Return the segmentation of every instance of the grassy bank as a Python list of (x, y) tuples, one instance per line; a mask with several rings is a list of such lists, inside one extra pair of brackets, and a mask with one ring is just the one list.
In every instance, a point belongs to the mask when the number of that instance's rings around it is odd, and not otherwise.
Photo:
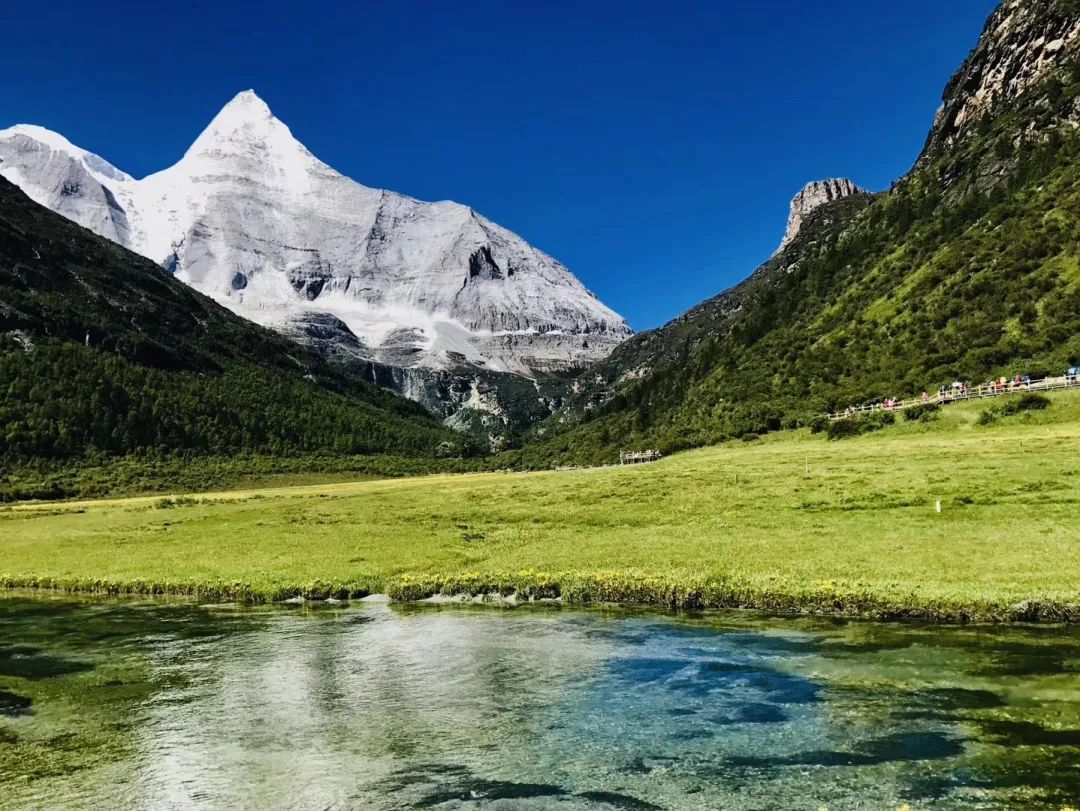
[(178, 498), (151, 497), (80, 503), (17, 505), (0, 510), (0, 575), (7, 586), (136, 592), (192, 593), (208, 599), (274, 600), (296, 595), (348, 597), (380, 591), (409, 600), (440, 593), (498, 593), (699, 607), (735, 607), (950, 620), (1080, 620), (1080, 395), (1056, 394), (1047, 410), (1004, 416), (979, 425), (984, 403), (953, 405), (928, 422), (906, 422), (841, 442), (799, 431), (682, 454), (651, 465), (548, 473), (489, 473), (239, 491)]

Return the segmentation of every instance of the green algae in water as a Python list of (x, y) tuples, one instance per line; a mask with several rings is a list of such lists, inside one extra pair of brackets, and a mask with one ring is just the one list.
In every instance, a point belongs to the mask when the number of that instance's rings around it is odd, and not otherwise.
[(13, 594), (0, 598), (0, 807), (219, 807), (674, 809), (868, 808), (1059, 808), (1080, 798), (1080, 632), (1073, 628), (934, 627), (725, 614), (695, 617), (617, 610), (517, 609), (369, 605), (253, 608)]

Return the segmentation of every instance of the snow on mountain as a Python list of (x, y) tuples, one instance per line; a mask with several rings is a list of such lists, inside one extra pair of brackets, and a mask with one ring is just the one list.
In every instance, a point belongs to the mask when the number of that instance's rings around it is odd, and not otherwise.
[(591, 294), (566, 267), (466, 206), (447, 201), (430, 203), (357, 184), (314, 157), (254, 93), (246, 90), (227, 104), (175, 165), (138, 181), (51, 131), (22, 124), (0, 132), (0, 173), (21, 187), (34, 200), (105, 236), (158, 262), (189, 284), (252, 320), (301, 336), (332, 316), (352, 332), (362, 357), (392, 366), (450, 369), (463, 366), (525, 375), (571, 368), (603, 357), (631, 333), (625, 321)]
[(0, 132), (0, 174), (20, 187), (33, 200), (114, 241), (127, 245), (130, 239), (128, 214), (110, 187), (129, 187), (133, 179), (99, 157), (75, 146), (59, 135), (46, 129), (30, 125), (19, 125)]

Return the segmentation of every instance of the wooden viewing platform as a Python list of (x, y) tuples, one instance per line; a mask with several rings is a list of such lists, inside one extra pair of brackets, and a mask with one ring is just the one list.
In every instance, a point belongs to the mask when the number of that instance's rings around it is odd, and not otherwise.
[(645, 450), (643, 451), (620, 451), (619, 457), (620, 465), (645, 463), (656, 461), (662, 458), (662, 454), (656, 450)]
[(975, 387), (950, 388), (943, 394), (938, 392), (924, 400), (921, 396), (899, 401), (887, 406), (881, 402), (849, 408), (843, 411), (828, 414), (828, 418), (834, 422), (862, 414), (880, 411), (901, 411), (924, 404), (944, 405), (954, 402), (982, 399), (1031, 391), (1045, 391), (1069, 388), (1080, 388), (1080, 380), (1074, 377), (1063, 376), (1034, 380), (1016, 385), (1011, 381), (1003, 385), (990, 383)]

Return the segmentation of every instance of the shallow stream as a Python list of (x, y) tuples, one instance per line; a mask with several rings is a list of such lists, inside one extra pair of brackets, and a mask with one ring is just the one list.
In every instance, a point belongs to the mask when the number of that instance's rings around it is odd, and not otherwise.
[(763, 809), (1040, 808), (1080, 805), (1080, 631), (1064, 628), (946, 628), (817, 619), (774, 619), (741, 614), (694, 616), (597, 609), (358, 605), (255, 608), (13, 594), (0, 595), (0, 808), (106, 808), (531, 809)]

